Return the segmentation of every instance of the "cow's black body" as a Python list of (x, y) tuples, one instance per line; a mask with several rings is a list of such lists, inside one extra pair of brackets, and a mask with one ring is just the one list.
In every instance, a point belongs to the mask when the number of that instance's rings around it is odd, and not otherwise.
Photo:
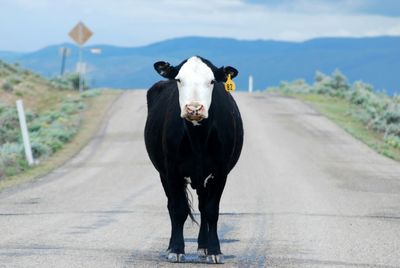
[[(217, 224), (219, 213), (219, 204), (228, 174), (235, 165), (239, 158), (243, 142), (243, 127), (239, 110), (231, 94), (225, 91), (223, 83), (219, 82), (215, 83), (212, 95), (212, 101), (209, 111), (209, 117), (201, 121), (199, 126), (195, 126), (190, 122), (180, 117), (179, 94), (176, 81), (172, 80), (158, 82), (149, 89), (147, 94), (148, 110), (148, 116), (145, 128), (145, 142), (150, 159), (160, 174), (161, 179), (168, 201), (168, 208), (171, 220), (172, 230), (169, 246), (170, 252), (184, 254), (183, 224), (191, 213), (191, 209), (186, 195), (187, 177), (190, 177), (192, 188), (196, 189), (199, 199), (199, 209), (201, 213), (201, 222), (198, 240), (198, 247), (205, 250), (209, 254), (214, 255), (221, 254), (217, 231)], [(211, 173), (214, 177), (205, 184), (205, 180)]]

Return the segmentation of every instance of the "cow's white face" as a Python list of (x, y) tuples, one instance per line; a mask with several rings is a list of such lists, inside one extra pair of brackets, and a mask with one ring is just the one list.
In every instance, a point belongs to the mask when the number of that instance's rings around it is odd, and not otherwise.
[(208, 67), (199, 57), (191, 57), (183, 64), (175, 78), (179, 91), (179, 100), (181, 112), (181, 117), (193, 122), (193, 121), (198, 122), (208, 117), (208, 111), (210, 107), (212, 99), (212, 93), (215, 81), (214, 75), (210, 67)]
[(154, 63), (155, 70), (162, 76), (171, 80), (175, 80), (179, 91), (179, 104), (181, 112), (180, 116), (190, 121), (195, 125), (198, 125), (198, 122), (208, 117), (208, 114), (212, 99), (212, 95), (215, 83), (221, 83), (226, 82), (228, 76), (230, 75), (232, 79), (237, 76), (238, 72), (234, 67), (228, 66), (218, 68), (206, 59), (196, 56), (194, 56), (177, 66), (173, 66), (167, 62), (161, 61)]

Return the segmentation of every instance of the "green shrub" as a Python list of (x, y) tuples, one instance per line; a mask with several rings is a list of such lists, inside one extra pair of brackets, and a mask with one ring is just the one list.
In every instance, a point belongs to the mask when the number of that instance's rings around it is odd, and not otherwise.
[(331, 82), (330, 87), (337, 91), (349, 90), (350, 88), (349, 84), (348, 86), (348, 81), (347, 77), (343, 75), (339, 69), (337, 69), (332, 73), (332, 77), (330, 81)]
[(13, 86), (9, 81), (5, 81), (2, 85), (2, 89), (7, 92), (12, 92), (14, 90)]
[(90, 98), (98, 96), (102, 93), (101, 92), (100, 90), (88, 90), (84, 92), (81, 95), (82, 98)]
[(389, 135), (385, 136), (385, 142), (391, 146), (395, 147), (396, 148), (400, 148), (400, 137), (398, 136), (392, 135)]
[(12, 129), (2, 128), (0, 130), (0, 144), (8, 142), (16, 142), (19, 140), (20, 136), (19, 128)]
[(0, 117), (2, 113), (6, 111), (7, 107), (8, 106), (3, 105), (5, 104), (0, 103)]
[[(51, 80), (51, 84), (61, 89), (70, 89), (79, 90), (79, 81), (80, 77), (79, 73), (70, 73), (54, 78)], [(86, 90), (88, 89), (87, 82), (84, 80), (82, 81), (83, 85), (83, 89)]]
[(15, 143), (5, 143), (0, 146), (0, 178), (6, 176), (10, 176), (14, 175), (18, 173), (26, 168), (26, 163), (22, 160), (24, 155), (23, 154), (23, 148), (21, 144)]
[(26, 76), (29, 76), (31, 73), (32, 72), (27, 69), (23, 69), (22, 74)]
[(385, 122), (379, 117), (376, 118), (372, 121), (370, 125), (372, 126), (372, 129), (378, 132), (383, 133), (386, 131), (387, 126), (386, 122)]
[(46, 143), (51, 149), (53, 153), (54, 153), (63, 148), (64, 143), (61, 140), (57, 139), (49, 139), (51, 140), (47, 140)]
[(302, 79), (298, 79), (300, 80), (296, 80), (290, 83), (286, 82), (282, 82), (279, 87), (279, 90), (285, 93), (306, 93), (310, 92), (311, 87)]
[[(69, 79), (72, 86), (75, 90), (79, 90), (80, 76), (78, 73), (74, 73), (70, 75), (68, 79)], [(84, 85), (84, 80), (83, 83)]]
[(348, 79), (337, 69), (329, 76), (321, 72), (317, 71), (315, 75), (315, 81), (311, 91), (320, 94), (324, 94), (332, 96), (341, 97), (345, 97), (345, 92), (349, 90)]
[(13, 158), (18, 158), (18, 157), (23, 155), (23, 145), (18, 143), (12, 143), (8, 142), (3, 144), (0, 146), (0, 157), (6, 158), (5, 157), (7, 156)]
[(362, 110), (358, 109), (355, 111), (353, 111), (350, 113), (352, 117), (353, 117), (362, 122), (363, 124), (368, 125), (370, 124), (373, 119), (373, 118), (370, 113), (365, 110), (361, 109)]
[(400, 126), (400, 105), (398, 104), (390, 104), (384, 112), (382, 118), (384, 121), (385, 119), (386, 124), (399, 124)]
[(2, 111), (0, 115), (0, 144), (16, 142), (19, 138), (19, 122), (17, 112), (15, 108), (11, 107), (4, 107), (0, 109), (2, 110)]
[(4, 171), (5, 175), (8, 176), (13, 176), (19, 173), (18, 167), (14, 164), (15, 165), (6, 165)]
[(69, 101), (63, 102), (62, 106), (61, 107), (61, 111), (68, 114), (73, 114), (78, 112), (84, 109), (85, 108), (85, 104), (82, 102), (78, 100), (79, 101)]
[(9, 73), (16, 73), (18, 71), (16, 67), (10, 64), (4, 64), (3, 62), (2, 68), (6, 69)]
[(51, 123), (57, 120), (64, 115), (63, 111), (53, 111), (46, 114), (48, 115), (47, 120), (48, 123)]
[(33, 157), (36, 159), (42, 158), (46, 158), (51, 154), (52, 150), (47, 144), (43, 143), (40, 141), (33, 140), (31, 143)]
[(388, 135), (393, 135), (399, 137), (400, 137), (400, 124), (387, 124), (386, 128), (385, 129), (385, 134)]
[(355, 104), (357, 105), (361, 105), (368, 102), (369, 99), (371, 94), (369, 91), (361, 90), (354, 90), (350, 96), (350, 101)]
[(15, 95), (19, 97), (23, 97), (24, 93), (20, 91), (16, 91), (18, 92), (15, 92)]
[(67, 130), (69, 129), (58, 127), (60, 128), (54, 128), (48, 131), (46, 134), (53, 139), (56, 139), (62, 142), (63, 143), (65, 143), (71, 140), (72, 137), (75, 133), (72, 131)]
[(13, 85), (17, 85), (21, 83), (22, 81), (21, 77), (17, 75), (12, 75), (14, 76), (11, 76), (8, 80), (9, 83)]
[(50, 83), (54, 86), (58, 88), (67, 90), (69, 89), (73, 89), (71, 82), (64, 76), (62, 77), (57, 77), (50, 80)]

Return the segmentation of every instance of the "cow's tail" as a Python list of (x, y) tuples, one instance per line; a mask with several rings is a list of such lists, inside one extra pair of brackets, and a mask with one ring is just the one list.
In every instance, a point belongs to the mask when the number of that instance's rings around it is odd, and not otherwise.
[(197, 224), (198, 225), (199, 225), (194, 216), (193, 215), (193, 210), (192, 203), (193, 197), (186, 184), (185, 190), (185, 194), (187, 203), (188, 210), (188, 214), (191, 220)]

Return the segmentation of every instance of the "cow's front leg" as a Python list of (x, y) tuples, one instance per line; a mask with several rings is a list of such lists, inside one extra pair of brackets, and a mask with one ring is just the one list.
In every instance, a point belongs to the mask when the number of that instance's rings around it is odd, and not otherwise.
[(208, 244), (207, 249), (207, 263), (224, 263), (224, 258), (221, 252), (220, 248), (220, 244), (217, 231), (217, 227), (219, 215), (219, 205), (221, 197), (225, 184), (226, 180), (226, 176), (222, 178), (217, 177), (210, 182), (212, 183), (207, 183), (206, 187), (207, 193), (207, 197), (205, 207), (205, 215), (208, 225), (208, 235), (207, 240)]
[(184, 243), (183, 230), (184, 224), (188, 216), (189, 209), (188, 204), (186, 199), (185, 190), (183, 187), (173, 188), (173, 186), (169, 189), (177, 189), (169, 195), (168, 200), (168, 209), (170, 214), (171, 224), (171, 229), (172, 227), (170, 242), (168, 252), (168, 260), (171, 262), (180, 262), (184, 261)]

